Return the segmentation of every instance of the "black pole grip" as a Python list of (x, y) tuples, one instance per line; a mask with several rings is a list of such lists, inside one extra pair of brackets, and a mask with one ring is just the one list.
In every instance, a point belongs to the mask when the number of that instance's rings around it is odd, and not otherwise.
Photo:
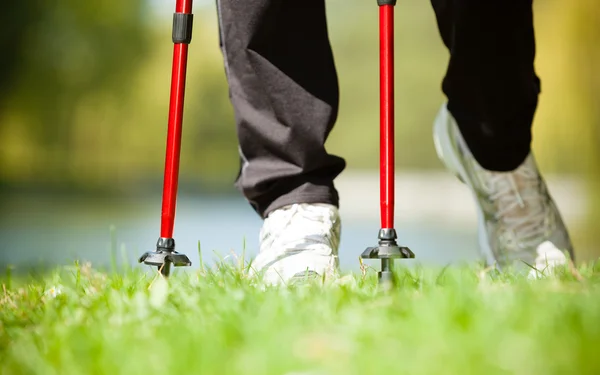
[(378, 6), (389, 5), (395, 6), (397, 2), (397, 0), (377, 0), (377, 2)]
[(187, 13), (174, 13), (173, 18), (173, 26), (172, 37), (173, 43), (177, 44), (179, 43), (190, 44), (192, 39), (193, 19), (193, 14)]

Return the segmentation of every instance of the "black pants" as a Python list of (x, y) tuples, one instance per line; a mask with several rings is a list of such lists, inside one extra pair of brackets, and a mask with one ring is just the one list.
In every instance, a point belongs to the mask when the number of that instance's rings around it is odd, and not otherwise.
[[(339, 97), (337, 76), (328, 35), (324, 0), (217, 0), (222, 50), (231, 98), (236, 118), (241, 166), (236, 185), (260, 216), (264, 217), (272, 210), (293, 203), (329, 203), (339, 206), (339, 197), (332, 181), (346, 168), (344, 159), (327, 153), (324, 144), (337, 118)], [(535, 41), (533, 27), (532, 0), (483, 1), (479, 0), (431, 0), (442, 39), (450, 52), (450, 60), (442, 88), (448, 99), (448, 108), (457, 120), (462, 134), (475, 157), (484, 168), (501, 171), (513, 170), (521, 163), (530, 151), (532, 122), (540, 89), (540, 82), (534, 71)]]

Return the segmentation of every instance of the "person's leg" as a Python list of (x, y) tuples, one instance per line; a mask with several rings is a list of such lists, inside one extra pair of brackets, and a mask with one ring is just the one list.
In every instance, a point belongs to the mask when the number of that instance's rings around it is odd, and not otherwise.
[(336, 270), (338, 265), (337, 256), (340, 235), (339, 200), (333, 181), (345, 167), (345, 161), (340, 157), (328, 154), (324, 145), (337, 117), (339, 97), (337, 75), (329, 41), (324, 0), (287, 1), (267, 0), (217, 0), (221, 47), (229, 86), (230, 98), (235, 112), (241, 164), (236, 186), (264, 220), (260, 235), (260, 251), (252, 266), (252, 270), (264, 273), (265, 281), (272, 283), (285, 282), (306, 271), (322, 276)]
[(222, 49), (232, 102), (236, 117), (241, 163), (241, 169), (236, 184), (246, 198), (261, 216), (265, 217), (273, 210), (293, 203), (328, 203), (336, 206), (340, 203), (332, 181), (345, 167), (344, 159), (327, 153), (324, 144), (336, 120), (339, 100), (337, 75), (328, 36), (324, 0), (286, 1), (264, 0), (217, 0)]
[(511, 171), (521, 164), (529, 153), (531, 142), (531, 126), (537, 105), (540, 88), (540, 82), (534, 70), (535, 42), (533, 23), (532, 0), (481, 1), (477, 0), (432, 0), (442, 38), (450, 52), (450, 60), (442, 88), (448, 99), (448, 109), (456, 119), (462, 134), (471, 151), (484, 168), (497, 171)]
[(531, 129), (540, 91), (540, 81), (534, 71), (535, 44), (532, 0), (509, 0), (492, 2), (473, 0), (432, 0), (442, 38), (450, 53), (449, 65), (442, 87), (449, 101), (442, 108), (435, 122), (434, 135), (436, 149), (443, 162), (470, 187), (478, 207), (480, 246), (489, 263), (497, 263), (501, 266), (527, 264), (540, 268), (566, 262), (565, 255), (574, 256), (568, 233), (560, 214), (538, 170), (531, 148)]

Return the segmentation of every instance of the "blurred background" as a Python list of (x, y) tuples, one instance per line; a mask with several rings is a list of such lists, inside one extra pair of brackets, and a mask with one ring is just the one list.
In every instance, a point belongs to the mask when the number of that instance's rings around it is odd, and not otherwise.
[[(14, 265), (18, 270), (63, 264), (80, 258), (101, 266), (111, 263), (111, 251), (133, 263), (143, 251), (154, 249), (159, 233), (162, 183), (172, 54), (171, 23), (175, 0), (84, 1), (66, 0), (58, 2), (33, 0), (7, 2), (0, 14), (0, 222), (0, 267)], [(546, 0), (535, 4), (537, 43), (536, 68), (542, 80), (543, 91), (534, 126), (534, 151), (571, 232), (580, 261), (600, 256), (598, 222), (600, 215), (600, 2), (594, 0)], [(444, 169), (436, 157), (431, 136), (432, 122), (444, 99), (440, 87), (448, 59), (429, 1), (400, 1), (396, 7), (397, 225), (401, 244), (412, 248), (421, 263), (442, 264), (478, 259), (475, 208), (468, 191)], [(261, 221), (232, 186), (238, 171), (236, 132), (219, 48), (214, 1), (195, 1), (194, 37), (190, 47), (182, 150), (180, 193), (175, 229), (176, 249), (189, 255), (197, 268), (199, 240), (205, 262), (245, 250), (247, 258), (255, 255)], [(379, 227), (378, 182), (378, 13), (374, 0), (327, 0), (330, 32), (340, 79), (341, 107), (338, 124), (329, 139), (329, 151), (347, 158), (348, 168), (336, 182), (341, 194), (344, 221), (340, 256), (343, 269), (358, 269), (358, 257), (365, 247), (375, 245)]]

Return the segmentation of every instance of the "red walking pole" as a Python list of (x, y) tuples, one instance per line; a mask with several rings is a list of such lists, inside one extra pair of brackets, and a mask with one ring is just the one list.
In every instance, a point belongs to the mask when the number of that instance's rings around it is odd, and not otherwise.
[(394, 8), (397, 0), (378, 0), (379, 12), (380, 40), (380, 195), (381, 227), (378, 237), (380, 246), (367, 248), (360, 257), (367, 259), (381, 259), (381, 270), (378, 274), (379, 284), (388, 288), (393, 286), (395, 282), (393, 274), (393, 258), (414, 258), (412, 251), (406, 247), (399, 247), (396, 242), (397, 236), (394, 226), (394, 180), (395, 176), (394, 149), (394, 24)]
[(192, 38), (192, 27), (193, 23), (192, 4), (193, 0), (177, 0), (173, 21), (172, 39), (174, 44), (168, 127), (165, 163), (160, 236), (157, 243), (157, 250), (153, 252), (147, 252), (141, 256), (138, 262), (158, 267), (162, 275), (169, 276), (171, 263), (175, 266), (190, 266), (191, 262), (187, 256), (176, 252), (173, 233), (178, 183), (181, 142), (188, 50), (188, 46)]

